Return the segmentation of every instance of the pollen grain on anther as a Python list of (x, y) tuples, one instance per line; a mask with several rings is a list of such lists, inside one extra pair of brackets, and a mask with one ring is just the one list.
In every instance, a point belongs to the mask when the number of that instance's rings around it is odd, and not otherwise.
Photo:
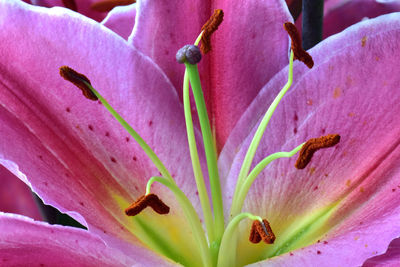
[(313, 155), (317, 150), (334, 146), (339, 143), (340, 139), (340, 135), (336, 134), (332, 134), (324, 136), (317, 138), (313, 138), (307, 141), (303, 146), (299, 153), (299, 156), (296, 162), (295, 167), (298, 169), (304, 169), (312, 159)]
[(221, 23), (222, 23), (224, 14), (222, 10), (220, 9), (216, 9), (213, 14), (210, 18), (203, 26), (201, 29), (203, 32), (201, 39), (201, 52), (204, 54), (208, 53), (211, 49), (211, 44), (210, 40), (211, 36), (218, 28)]
[(253, 243), (259, 243), (262, 239), (265, 243), (269, 244), (273, 244), (276, 238), (270, 226), (269, 222), (265, 219), (264, 218), (261, 222), (257, 220), (253, 221), (250, 234), (249, 241)]
[(294, 55), (294, 59), (298, 59), (298, 60), (303, 62), (307, 67), (311, 69), (313, 67), (314, 63), (312, 58), (310, 54), (303, 49), (299, 32), (294, 24), (290, 22), (287, 22), (283, 24), (286, 31), (287, 31), (292, 41), (291, 44), (291, 48), (293, 51)]
[(159, 214), (168, 214), (170, 209), (157, 195), (153, 194), (147, 194), (149, 195), (144, 195), (142, 196), (136, 201), (127, 208), (125, 210), (125, 214), (129, 216), (134, 216), (138, 214), (142, 211), (147, 207), (150, 206), (153, 210)]
[(87, 84), (91, 85), (90, 81), (86, 76), (82, 74), (77, 72), (71, 68), (67, 66), (61, 66), (59, 70), (60, 75), (66, 80), (72, 83), (80, 89), (85, 97), (89, 99), (94, 101), (98, 100), (98, 98), (92, 91), (88, 86)]
[(90, 8), (93, 10), (100, 12), (106, 12), (111, 11), (114, 7), (118, 6), (122, 6), (129, 5), (137, 2), (135, 1), (137, 0), (102, 0), (104, 1), (100, 1), (92, 3)]

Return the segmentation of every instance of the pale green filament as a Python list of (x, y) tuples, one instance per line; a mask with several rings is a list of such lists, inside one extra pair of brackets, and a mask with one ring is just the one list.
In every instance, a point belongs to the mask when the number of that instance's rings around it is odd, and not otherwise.
[(150, 179), (147, 184), (146, 189), (146, 194), (150, 193), (151, 186), (154, 182), (158, 182), (169, 188), (175, 196), (182, 208), (190, 225), (193, 232), (194, 237), (198, 245), (203, 263), (203, 266), (212, 266), (212, 260), (211, 255), (200, 220), (196, 212), (188, 198), (186, 196), (179, 188), (175, 183), (168, 180), (163, 177), (154, 176)]
[(236, 200), (232, 205), (231, 209), (233, 213), (238, 212), (241, 210), (245, 199), (250, 188), (253, 183), (258, 176), (267, 165), (273, 161), (279, 158), (289, 158), (293, 156), (303, 147), (304, 143), (289, 152), (278, 152), (270, 155), (265, 158), (255, 166), (248, 176), (243, 182), (238, 194)]
[[(263, 118), (253, 138), (245, 156), (238, 178), (233, 199), (233, 203), (235, 203), (238, 196), (237, 196), (244, 181), (249, 172), (253, 159), (262, 137), (269, 122), (275, 110), (283, 97), (289, 89), (293, 81), (293, 60), (294, 56), (293, 51), (291, 51), (289, 64), (289, 68), (288, 81), (274, 100), (268, 109)], [(233, 210), (233, 205), (231, 208), (231, 217), (234, 217), (241, 210)]]
[(210, 242), (214, 241), (214, 226), (208, 194), (206, 188), (202, 171), (199, 159), (198, 154), (194, 132), (191, 110), (189, 94), (189, 79), (186, 71), (185, 71), (183, 87), (183, 97), (184, 109), (186, 125), (188, 141), (192, 163), (193, 170), (198, 191), (199, 197), (203, 211), (206, 229), (208, 234), (208, 238)]
[(239, 224), (242, 219), (248, 218), (254, 221), (255, 220), (262, 222), (262, 218), (258, 216), (253, 215), (250, 213), (240, 213), (231, 220), (225, 230), (221, 243), (218, 259), (218, 267), (229, 267), (235, 265), (236, 255), (236, 246), (232, 246), (232, 244), (236, 244), (237, 230)]
[(217, 164), (217, 154), (214, 143), (209, 120), (202, 90), (197, 65), (185, 63), (197, 109), (199, 119), (202, 133), (204, 146), (208, 169), (214, 213), (215, 229), (216, 242), (218, 243), (224, 232), (224, 221), (223, 208), (222, 195)]
[(96, 95), (103, 105), (114, 117), (127, 131), (134, 139), (140, 146), (155, 165), (162, 175), (172, 182), (176, 183), (167, 169), (155, 153), (150, 147), (136, 131), (120, 116), (102, 96), (88, 83), (82, 80), (89, 89)]
[(196, 39), (194, 43), (194, 45), (198, 46), (199, 42), (201, 41), (201, 37), (202, 37), (204, 31), (202, 31)]

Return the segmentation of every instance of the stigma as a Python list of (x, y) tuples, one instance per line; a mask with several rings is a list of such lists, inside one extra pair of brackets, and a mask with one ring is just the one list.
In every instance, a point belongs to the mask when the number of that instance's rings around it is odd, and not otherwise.
[(199, 63), (202, 57), (199, 47), (195, 45), (188, 45), (190, 44), (183, 46), (182, 48), (178, 50), (176, 54), (176, 58), (177, 62), (182, 64), (187, 62), (193, 65)]

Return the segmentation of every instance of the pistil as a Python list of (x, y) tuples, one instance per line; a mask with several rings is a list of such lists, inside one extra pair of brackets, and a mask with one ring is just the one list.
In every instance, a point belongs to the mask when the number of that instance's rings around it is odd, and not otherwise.
[[(177, 56), (178, 62), (184, 63), (186, 68), (186, 73), (190, 82), (196, 106), (202, 134), (210, 182), (212, 203), (213, 203), (214, 215), (213, 229), (211, 233), (214, 237), (210, 240), (213, 253), (214, 258), (218, 252), (219, 244), (224, 231), (224, 218), (222, 196), (220, 181), (217, 163), (217, 154), (216, 147), (213, 136), (202, 89), (199, 75), (197, 65), (190, 63), (193, 62), (198, 63), (199, 56), (198, 51), (195, 46), (187, 45), (178, 51)], [(196, 41), (196, 45), (200, 37), (202, 43), (201, 45), (203, 54), (209, 52), (211, 48), (210, 39), (211, 34), (216, 31), (223, 19), (223, 10), (215, 10), (213, 16), (206, 22), (202, 28), (202, 32)], [(209, 220), (207, 213), (207, 204), (202, 205), (206, 220)], [(193, 143), (193, 137), (188, 135), (189, 143)], [(191, 155), (195, 152), (192, 144)], [(190, 105), (187, 100), (185, 110)], [(202, 203), (205, 203), (205, 195), (203, 197)], [(196, 180), (203, 174), (198, 174)], [(211, 225), (210, 221), (205, 224)], [(203, 182), (197, 182), (198, 185)], [(185, 122), (188, 123), (187, 117)], [(204, 44), (202, 40), (206, 40)], [(184, 91), (186, 90), (184, 85)]]
[(193, 171), (199, 196), (200, 201), (202, 208), (209, 241), (211, 242), (215, 239), (213, 215), (212, 215), (210, 202), (205, 184), (204, 177), (201, 167), (197, 148), (192, 117), (191, 105), (190, 101), (189, 92), (189, 79), (187, 71), (185, 70), (183, 86), (183, 95), (184, 111), (188, 142), (189, 148), (192, 164)]

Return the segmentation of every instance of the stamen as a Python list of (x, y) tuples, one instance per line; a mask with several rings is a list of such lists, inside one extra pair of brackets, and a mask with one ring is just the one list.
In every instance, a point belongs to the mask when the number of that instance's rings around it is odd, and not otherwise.
[(336, 134), (329, 134), (331, 135), (324, 136), (317, 138), (313, 138), (307, 141), (303, 146), (299, 154), (299, 156), (296, 162), (295, 167), (299, 169), (304, 169), (311, 160), (314, 153), (319, 149), (331, 147), (339, 143), (340, 139), (340, 135)]
[(263, 219), (261, 223), (259, 220), (257, 220), (253, 221), (250, 234), (249, 241), (253, 243), (259, 243), (262, 239), (265, 243), (269, 244), (273, 244), (276, 238), (270, 226), (269, 222), (265, 219)]
[(255, 221), (254, 221), (251, 227), (249, 239), (250, 242), (255, 243), (255, 244), (260, 242), (262, 240), (260, 235), (257, 230), (256, 223), (254, 222), (260, 222), (257, 220)]
[(157, 195), (153, 194), (149, 194), (147, 195), (141, 196), (137, 201), (132, 204), (126, 209), (125, 210), (126, 215), (131, 216), (135, 216), (138, 214), (147, 207), (150, 206), (153, 210), (159, 214), (168, 214), (170, 209), (166, 204), (159, 199)]
[(77, 72), (71, 68), (67, 66), (63, 66), (59, 68), (60, 74), (65, 80), (66, 80), (72, 83), (80, 89), (85, 97), (89, 99), (94, 101), (98, 100), (98, 98), (92, 91), (88, 86), (87, 84), (91, 85), (90, 81), (86, 76), (82, 74)]
[(201, 29), (203, 32), (201, 40), (201, 52), (204, 54), (208, 53), (211, 49), (211, 44), (210, 40), (211, 36), (218, 28), (221, 23), (222, 23), (224, 14), (222, 10), (220, 9), (216, 9), (213, 14), (210, 18), (203, 26)]
[(294, 24), (290, 22), (287, 22), (283, 24), (286, 31), (287, 31), (291, 39), (291, 49), (292, 49), (294, 53), (294, 57), (295, 61), (296, 59), (304, 63), (307, 67), (312, 68), (314, 64), (313, 60), (310, 54), (303, 49), (299, 32)]
[(176, 58), (177, 62), (182, 64), (186, 62), (187, 62), (193, 65), (199, 63), (202, 57), (200, 50), (197, 45), (191, 45), (189, 44), (182, 47), (182, 48), (178, 50), (176, 54)]
[(129, 5), (137, 2), (135, 1), (137, 0), (105, 0), (93, 3), (92, 3), (90, 8), (93, 10), (100, 12), (107, 12), (111, 10), (115, 7), (118, 6), (122, 6)]
[(74, 11), (77, 11), (77, 6), (75, 0), (62, 0), (62, 2), (65, 7)]

